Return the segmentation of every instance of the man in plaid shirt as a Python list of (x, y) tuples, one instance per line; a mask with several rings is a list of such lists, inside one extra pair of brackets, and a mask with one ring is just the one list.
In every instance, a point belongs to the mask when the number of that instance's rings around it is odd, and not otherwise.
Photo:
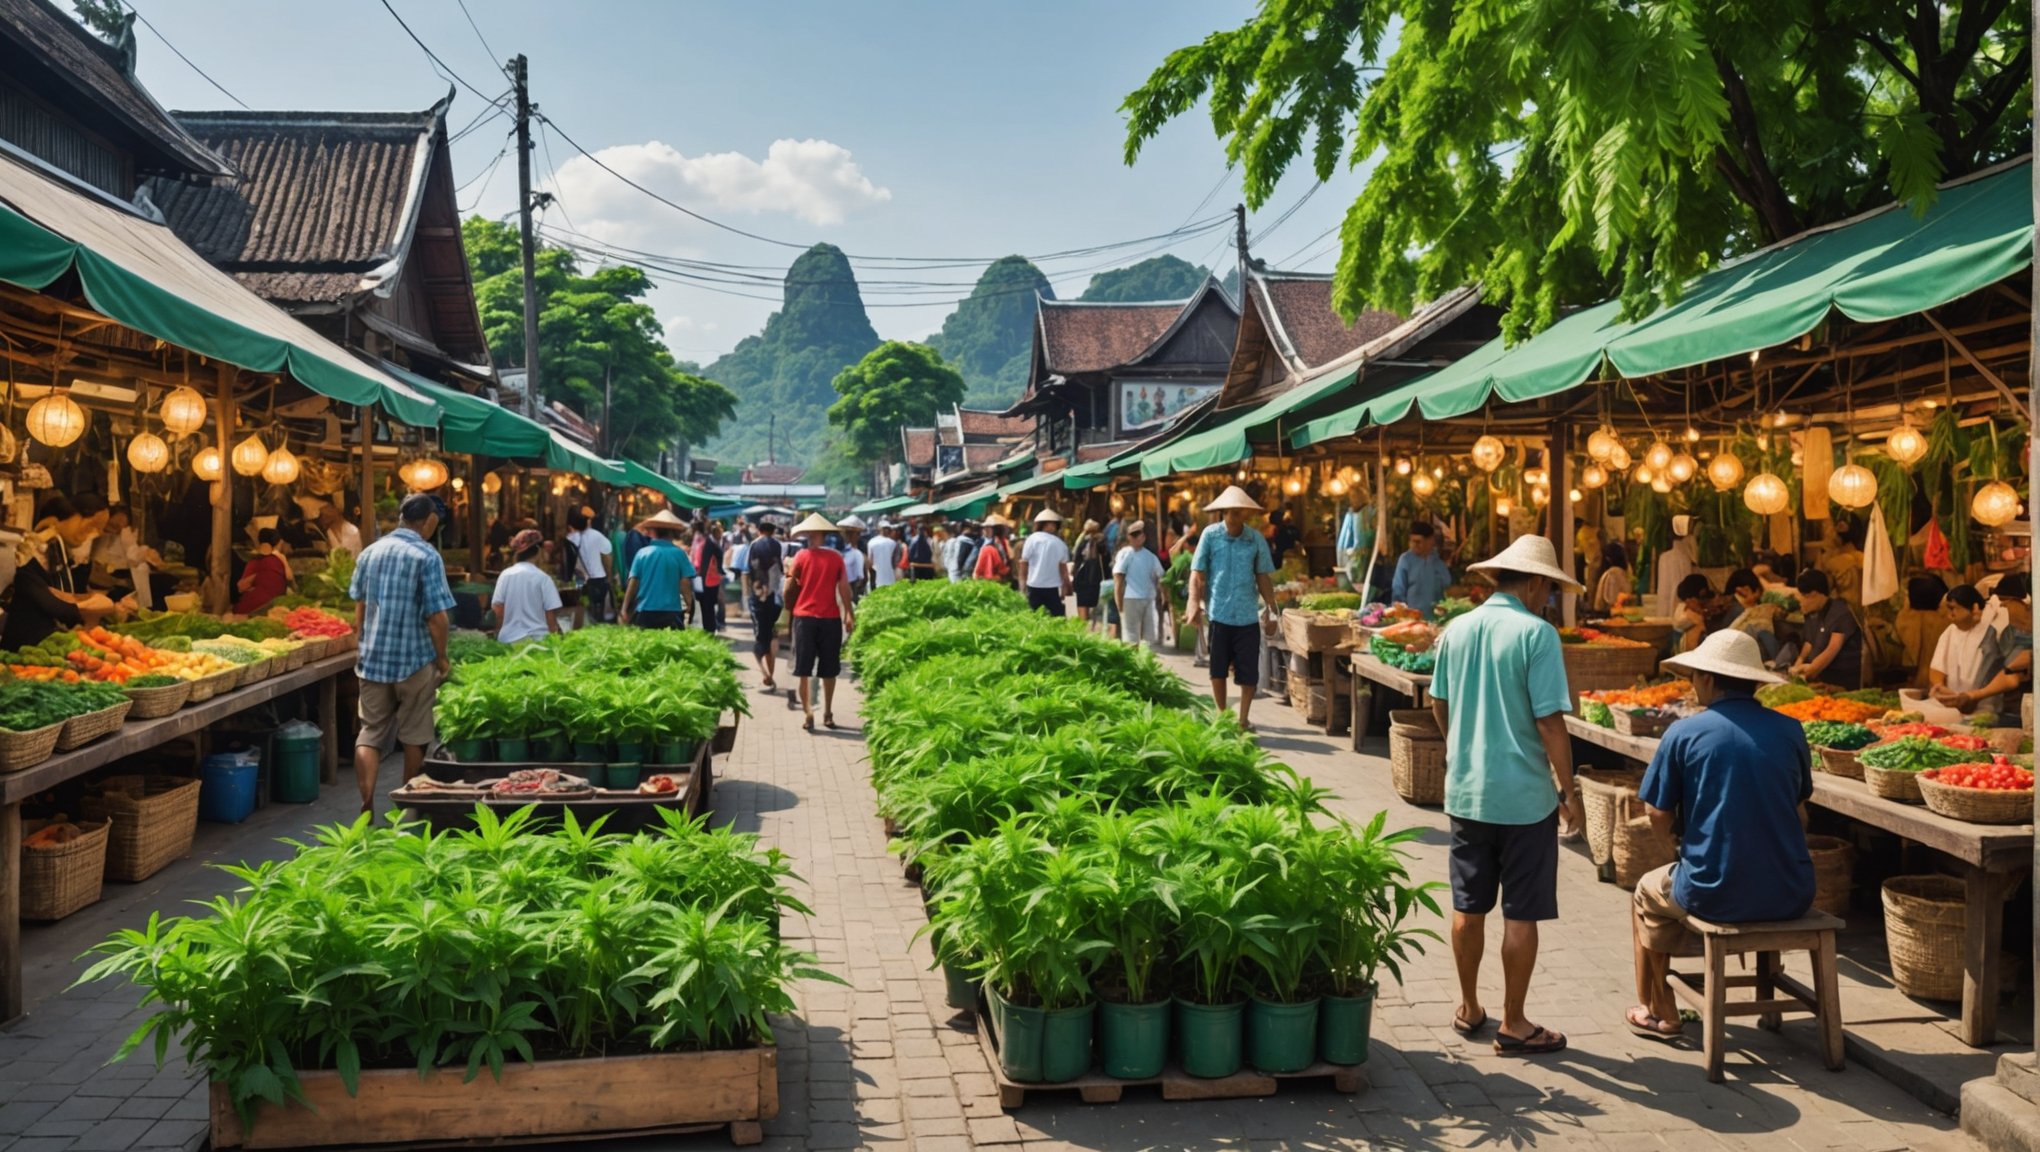
[(404, 747), (404, 781), (420, 774), (427, 745), (433, 740), (436, 690), (448, 675), (449, 610), (455, 605), (441, 557), (427, 541), (438, 531), (440, 503), (429, 495), (412, 495), (399, 508), (401, 527), (361, 551), (348, 595), (357, 602), (355, 624), (358, 637), (359, 721), (354, 763), (364, 813), (372, 815), (380, 760), (392, 737)]

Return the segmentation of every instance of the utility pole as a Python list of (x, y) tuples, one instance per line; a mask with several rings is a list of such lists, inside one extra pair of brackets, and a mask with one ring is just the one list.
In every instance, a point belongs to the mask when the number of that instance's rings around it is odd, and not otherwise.
[(614, 444), (612, 414), (612, 382), (613, 366), (605, 363), (604, 370), (603, 401), (601, 431), (602, 444), (605, 457), (614, 458)]
[(1235, 209), (1236, 223), (1236, 244), (1238, 260), (1238, 282), (1239, 300), (1235, 302), (1243, 305), (1246, 296), (1249, 255), (1245, 205), (1237, 204)]
[(540, 379), (538, 309), (535, 279), (535, 244), (533, 218), (534, 196), (531, 185), (532, 142), (530, 129), (533, 107), (529, 99), (527, 58), (521, 53), (509, 61), (515, 95), (524, 321), (524, 343), (526, 366), (523, 412), (527, 417), (535, 416)]

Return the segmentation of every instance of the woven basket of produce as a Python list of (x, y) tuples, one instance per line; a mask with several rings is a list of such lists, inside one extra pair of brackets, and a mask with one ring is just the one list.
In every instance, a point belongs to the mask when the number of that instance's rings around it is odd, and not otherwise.
[(194, 682), (179, 680), (172, 684), (150, 687), (123, 687), (133, 705), (126, 718), (136, 720), (155, 719), (170, 715), (183, 707), (191, 698)]
[(1390, 712), (1389, 742), (1393, 784), (1397, 794), (1410, 803), (1420, 805), (1440, 805), (1444, 802), (1446, 767), (1445, 740), (1429, 711), (1416, 709), (1397, 709)]
[(1582, 797), (1586, 841), (1591, 859), (1598, 866), (1608, 864), (1612, 859), (1614, 830), (1623, 798), (1636, 796), (1641, 779), (1641, 773), (1618, 771), (1598, 771), (1577, 777)]
[(1820, 768), (1826, 773), (1848, 778), (1860, 780), (1864, 778), (1864, 772), (1856, 751), (1852, 751), (1823, 747), (1818, 748)]
[(15, 771), (35, 765), (51, 756), (64, 727), (63, 721), (36, 729), (19, 732), (0, 728), (0, 771)]
[(283, 658), (279, 656), (268, 656), (247, 665), (249, 679), (243, 683), (253, 683), (265, 680), (281, 671)]
[[(212, 684), (211, 695), (216, 696), (230, 692), (239, 687), (244, 673), (239, 665), (212, 674), (195, 683), (208, 683)], [(193, 696), (198, 694), (196, 689)]]
[(1963, 994), (1965, 927), (1965, 895), (1963, 882), (1944, 875), (1893, 876), (1882, 888), (1888, 950), (1894, 981), (1905, 994), (1932, 1000), (1960, 1000)]
[(1984, 735), (1994, 750), (2007, 756), (2018, 754), (2028, 735), (2021, 729), (2005, 727), (1995, 727), (1986, 731)]
[(333, 643), (328, 655), (335, 655), (354, 650), (358, 647), (358, 634), (351, 630), (347, 632), (332, 638)]
[(1817, 884), (1812, 905), (1819, 910), (1838, 917), (1847, 917), (1853, 885), (1854, 847), (1847, 841), (1837, 837), (1810, 834), (1806, 838)]
[(1642, 644), (1614, 644), (1600, 642), (1561, 645), (1569, 688), (1575, 691), (1595, 691), (1627, 688), (1657, 672), (1658, 657), (1656, 648)]
[(144, 880), (189, 850), (195, 837), (201, 783), (195, 779), (163, 775), (125, 775), (108, 778), (88, 790), (81, 807), (88, 819), (112, 819), (115, 825), (108, 844), (105, 875), (111, 879), (130, 882)]
[(299, 637), (303, 645), (303, 649), (306, 653), (306, 662), (314, 662), (324, 659), (330, 653), (333, 646), (333, 641), (332, 637), (316, 636)]
[(1880, 768), (1868, 765), (1862, 765), (1862, 776), (1869, 790), (1879, 797), (1903, 803), (1919, 804), (1924, 802), (1918, 780), (1918, 772)]
[(1678, 849), (1672, 839), (1653, 828), (1640, 800), (1626, 796), (1618, 802), (1613, 837), (1612, 857), (1615, 867), (1616, 884), (1625, 890), (1633, 890), (1643, 876), (1654, 869), (1676, 861)]
[[(1923, 801), (1929, 810), (1954, 820), (1979, 824), (2023, 824), (2032, 822), (2034, 812), (2032, 776), (2021, 769), (2011, 769), (2024, 775), (2025, 787), (2021, 789), (1997, 784), (1998, 776), (1991, 765), (1959, 765), (1916, 774)], [(1949, 781), (1990, 781), (1982, 785)]]
[(72, 717), (65, 722), (56, 745), (57, 750), (67, 752), (115, 731), (122, 725), (133, 706), (133, 701), (129, 699), (108, 708)]
[(102, 893), (110, 821), (68, 821), (25, 820), (20, 879), (20, 919), (50, 921), (61, 919), (97, 901)]

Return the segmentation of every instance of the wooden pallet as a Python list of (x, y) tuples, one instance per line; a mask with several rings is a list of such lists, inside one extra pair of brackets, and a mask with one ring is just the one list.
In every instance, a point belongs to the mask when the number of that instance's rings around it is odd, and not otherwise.
[(1142, 1079), (1121, 1079), (1094, 1071), (1069, 1081), (1053, 1084), (1012, 1081), (1003, 1071), (989, 1014), (981, 1000), (976, 1013), (976, 1031), (983, 1054), (998, 1085), (1002, 1110), (1022, 1107), (1029, 1093), (1075, 1090), (1085, 1103), (1119, 1103), (1128, 1086), (1159, 1085), (1164, 1100), (1198, 1100), (1267, 1096), (1276, 1093), (1279, 1081), (1329, 1077), (1335, 1091), (1352, 1094), (1368, 1086), (1368, 1078), (1363, 1066), (1336, 1065), (1320, 1061), (1294, 1073), (1272, 1074), (1246, 1069), (1224, 1078), (1206, 1078), (1187, 1075), (1173, 1059), (1167, 1063), (1158, 1077)]

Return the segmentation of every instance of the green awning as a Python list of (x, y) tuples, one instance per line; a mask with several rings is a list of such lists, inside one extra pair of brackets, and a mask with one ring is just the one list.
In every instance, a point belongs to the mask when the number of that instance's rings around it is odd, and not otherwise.
[(1944, 188), (1924, 217), (1896, 205), (1743, 257), (1695, 279), (1679, 302), (1634, 322), (1620, 321), (1618, 302), (1606, 302), (1576, 313), (1512, 349), (1497, 340), (1446, 368), (1301, 428), (1290, 438), (1294, 448), (1402, 419), (1416, 407), (1429, 420), (1477, 412), (1491, 396), (1515, 403), (1574, 388), (1597, 374), (1605, 360), (1622, 378), (1644, 377), (1785, 344), (1818, 326), (1833, 310), (1857, 322), (1872, 323), (1930, 310), (2012, 275), (2030, 264), (2033, 225), (2030, 160)]
[(863, 516), (886, 512), (905, 507), (918, 502), (917, 498), (910, 495), (886, 497), (869, 501), (854, 507), (851, 512), (856, 515)]
[[(1101, 486), (1110, 483), (1113, 477), (1115, 457), (1071, 466), (1059, 473), (1066, 489), (1079, 490)], [(1137, 457), (1120, 463), (1122, 467), (1137, 463)]]
[(554, 430), (548, 429), (549, 441), (543, 454), (548, 468), (581, 474), (602, 482), (617, 486), (632, 486), (634, 482), (621, 463), (605, 459)]
[(1307, 379), (1270, 401), (1253, 407), (1217, 425), (1150, 452), (1141, 459), (1140, 469), (1143, 479), (1156, 479), (1175, 474), (1228, 466), (1251, 458), (1255, 442), (1278, 443), (1293, 424), (1284, 422), (1290, 418), (1300, 418), (1335, 403), (1361, 380), (1361, 366), (1347, 365), (1316, 379)]
[(1053, 486), (1062, 488), (1063, 471), (1059, 470), (1012, 482), (1000, 488), (997, 494), (1000, 498), (1009, 498), (1016, 495)]
[(386, 362), (383, 367), (402, 382), (436, 401), (442, 410), (441, 441), (448, 451), (472, 455), (535, 459), (543, 458), (553, 438), (543, 425), (501, 405), (426, 378)]
[(916, 502), (903, 507), (899, 511), (899, 515), (904, 518), (911, 518), (929, 516), (937, 513), (936, 506), (925, 502)]
[(182, 243), (170, 229), (69, 190), (16, 162), (0, 159), (0, 279), (37, 292), (75, 270), (89, 306), (125, 326), (208, 357), (257, 372), (284, 372), (318, 394), (356, 405), (379, 404), (393, 417), (413, 426), (432, 427), (439, 423), (439, 409), (432, 400), (355, 360), (349, 353), (251, 292)]
[(999, 494), (996, 486), (984, 486), (935, 503), (935, 512), (943, 514), (963, 514), (966, 518), (975, 519), (982, 515), (985, 506)]
[(721, 498), (660, 474), (635, 461), (625, 460), (620, 463), (630, 485), (655, 491), (665, 496), (674, 505), (690, 509), (705, 508), (720, 502)]

